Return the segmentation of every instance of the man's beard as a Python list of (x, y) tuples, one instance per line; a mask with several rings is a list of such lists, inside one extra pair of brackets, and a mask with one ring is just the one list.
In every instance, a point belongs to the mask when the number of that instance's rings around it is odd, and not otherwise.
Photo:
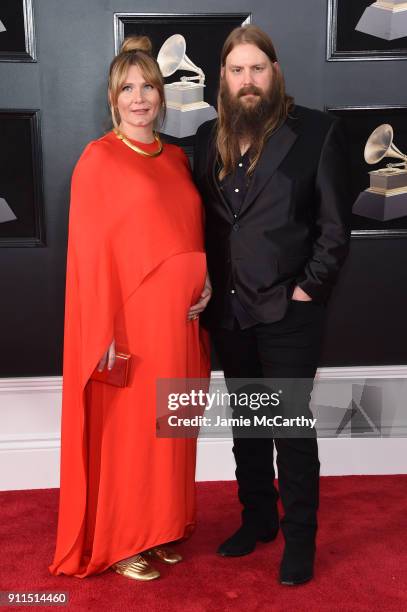
[[(276, 108), (277, 97), (275, 89), (271, 84), (267, 91), (264, 91), (254, 85), (250, 85), (239, 90), (235, 96), (231, 94), (228, 85), (222, 80), (220, 90), (220, 97), (223, 108), (224, 126), (229, 139), (233, 141), (236, 139), (248, 139), (252, 144), (260, 142), (264, 134), (265, 127)], [(254, 94), (255, 98), (245, 101), (241, 98), (246, 94)]]

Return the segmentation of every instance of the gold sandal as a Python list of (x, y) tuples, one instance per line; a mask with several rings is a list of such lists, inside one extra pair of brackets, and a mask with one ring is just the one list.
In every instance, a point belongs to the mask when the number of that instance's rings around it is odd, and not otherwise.
[(167, 564), (175, 564), (182, 561), (182, 556), (179, 554), (173, 551), (169, 548), (165, 546), (156, 546), (144, 552), (152, 559), (157, 560), (163, 562)]
[(147, 581), (155, 579), (160, 576), (160, 572), (151, 566), (141, 553), (134, 556), (117, 562), (112, 565), (111, 569), (119, 574), (131, 579), (143, 581)]

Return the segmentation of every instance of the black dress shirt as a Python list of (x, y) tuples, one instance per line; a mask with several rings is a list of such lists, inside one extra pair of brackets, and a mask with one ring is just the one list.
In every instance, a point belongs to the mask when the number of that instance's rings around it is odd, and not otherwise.
[[(238, 160), (236, 167), (233, 172), (227, 175), (219, 184), (224, 196), (232, 211), (236, 219), (237, 219), (248, 189), (250, 177), (246, 174), (250, 164), (249, 150)], [(244, 329), (254, 326), (258, 323), (243, 307), (235, 292), (233, 284), (233, 280), (231, 280), (230, 287), (225, 297), (225, 305), (224, 314), (220, 323), (221, 328), (233, 329), (237, 327)]]

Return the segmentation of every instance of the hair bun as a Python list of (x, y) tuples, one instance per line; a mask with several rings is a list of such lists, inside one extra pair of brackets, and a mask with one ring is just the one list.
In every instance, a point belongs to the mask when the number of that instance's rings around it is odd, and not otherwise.
[(152, 50), (152, 44), (150, 39), (146, 36), (130, 36), (125, 39), (122, 44), (120, 50), (121, 53), (125, 52), (140, 51), (151, 54)]

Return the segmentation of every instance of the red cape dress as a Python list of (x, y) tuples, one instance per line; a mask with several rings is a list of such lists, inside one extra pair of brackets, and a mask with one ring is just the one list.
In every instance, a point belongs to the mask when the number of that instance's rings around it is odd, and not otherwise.
[[(196, 440), (189, 438), (156, 438), (155, 386), (157, 378), (209, 377), (208, 335), (199, 328), (199, 321), (187, 321), (187, 309), (198, 300), (205, 282), (206, 264), (203, 241), (203, 211), (200, 198), (192, 180), (187, 158), (182, 150), (167, 144), (159, 157), (144, 157), (128, 147), (111, 132), (87, 146), (76, 166), (72, 180), (67, 266), (62, 421), (60, 502), (56, 550), (49, 572), (83, 577), (104, 571), (115, 562), (157, 545), (184, 537), (190, 533), (195, 521), (195, 472)], [(121, 389), (88, 379), (113, 337), (118, 349), (134, 355), (129, 385)], [(134, 143), (148, 151), (156, 150), (157, 144)]]

